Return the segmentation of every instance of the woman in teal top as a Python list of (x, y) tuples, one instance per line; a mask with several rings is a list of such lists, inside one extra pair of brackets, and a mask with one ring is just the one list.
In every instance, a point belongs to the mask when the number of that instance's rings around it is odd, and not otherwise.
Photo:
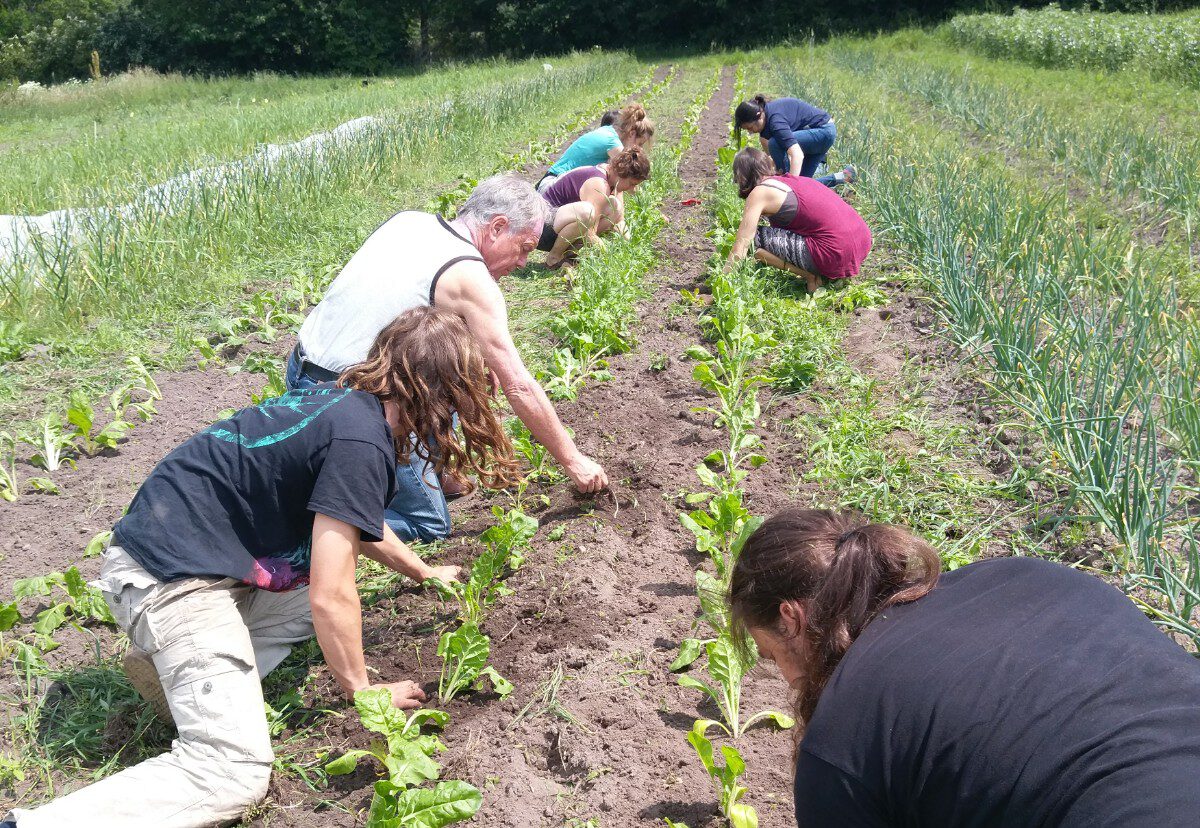
[(593, 166), (607, 162), (617, 153), (626, 147), (639, 146), (648, 152), (654, 136), (654, 124), (647, 116), (645, 108), (639, 103), (632, 103), (623, 108), (612, 125), (604, 125), (581, 136), (572, 143), (557, 162), (551, 166), (536, 186), (537, 192), (542, 193), (562, 175), (580, 167)]

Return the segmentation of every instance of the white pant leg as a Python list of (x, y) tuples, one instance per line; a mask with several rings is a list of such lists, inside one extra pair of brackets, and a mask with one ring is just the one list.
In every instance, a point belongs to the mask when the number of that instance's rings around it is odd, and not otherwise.
[(260, 679), (264, 678), (288, 656), (294, 644), (308, 640), (315, 634), (309, 597), (309, 588), (306, 586), (284, 592), (272, 592), (250, 588), (238, 595), (238, 606), (250, 635)]
[(247, 808), (261, 800), (267, 792), (273, 757), (251, 636), (236, 602), (237, 585), (229, 579), (215, 583), (177, 582), (143, 590), (128, 586), (118, 598), (141, 598), (132, 609), (127, 600), (112, 603), (113, 611), (125, 614), (132, 643), (153, 656), (179, 734), (170, 751), (32, 810), (13, 810), (19, 828), (59, 828), (76, 825), (91, 828), (205, 828), (236, 820)]

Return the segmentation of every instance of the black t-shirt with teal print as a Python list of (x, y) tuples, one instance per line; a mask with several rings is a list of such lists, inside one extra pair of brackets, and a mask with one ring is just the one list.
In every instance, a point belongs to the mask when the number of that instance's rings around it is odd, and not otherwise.
[(190, 438), (167, 455), (140, 487), (126, 515), (114, 527), (114, 541), (158, 580), (168, 582), (194, 576), (231, 577), (265, 590), (284, 591), (308, 583), (314, 513), (321, 513), (359, 528), (365, 541), (381, 540), (385, 508), (396, 492), (395, 449), (380, 401), (371, 394), (336, 387), (332, 383), (295, 391), (241, 411)]

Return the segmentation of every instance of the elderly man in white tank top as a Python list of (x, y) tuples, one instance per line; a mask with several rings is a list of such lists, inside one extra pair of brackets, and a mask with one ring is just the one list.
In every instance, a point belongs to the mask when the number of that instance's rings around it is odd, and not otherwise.
[[(429, 304), (458, 313), (476, 338), (513, 411), (564, 468), (581, 492), (594, 492), (608, 486), (604, 469), (577, 448), (541, 387), (524, 364), (510, 334), (505, 299), (496, 281), (525, 263), (538, 241), (546, 215), (545, 202), (526, 181), (512, 175), (496, 175), (478, 184), (453, 221), (418, 211), (399, 212), (377, 229), (347, 263), (322, 300), (305, 321), (287, 365), (288, 389), (335, 380), (344, 369), (366, 359), (369, 347), (381, 329), (403, 311)], [(399, 493), (386, 512), (387, 523), (401, 539), (428, 541), (450, 535), (450, 518), (441, 482), (414, 452), (409, 463), (398, 468)]]

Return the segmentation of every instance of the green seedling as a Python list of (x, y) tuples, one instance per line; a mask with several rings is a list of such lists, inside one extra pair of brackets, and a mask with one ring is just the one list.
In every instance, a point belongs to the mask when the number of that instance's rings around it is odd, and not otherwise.
[(58, 486), (52, 479), (43, 476), (29, 478), (28, 482), (32, 490), (46, 494), (55, 495), (61, 494)]
[(745, 773), (745, 762), (736, 748), (723, 744), (719, 750), (724, 761), (719, 765), (711, 740), (706, 736), (710, 726), (721, 724), (710, 720), (697, 720), (687, 737), (700, 759), (703, 766), (718, 787), (720, 813), (729, 821), (730, 828), (758, 828), (757, 813), (753, 808), (740, 802), (747, 789), (737, 781)]
[(697, 551), (707, 554), (715, 566), (718, 579), (723, 583), (727, 581), (740, 550), (748, 538), (763, 522), (762, 518), (751, 517), (742, 504), (743, 494), (739, 488), (711, 497), (706, 509), (698, 509), (680, 516), (681, 523), (695, 535)]
[(707, 657), (707, 668), (712, 684), (688, 675), (679, 676), (677, 680), (681, 686), (701, 691), (716, 703), (724, 718), (724, 722), (713, 722), (733, 738), (738, 738), (747, 730), (759, 722), (772, 721), (780, 728), (787, 729), (794, 725), (794, 720), (781, 712), (770, 710), (758, 712), (742, 723), (740, 707), (743, 677), (755, 663), (751, 653), (743, 656), (742, 651), (734, 644), (729, 630), (722, 630), (715, 639), (705, 642), (704, 647)]
[(458, 694), (471, 687), (480, 689), (489, 682), (496, 693), (503, 698), (511, 694), (514, 688), (512, 684), (487, 663), (490, 653), (490, 638), (479, 630), (474, 624), (462, 624), (456, 630), (444, 632), (439, 640), (437, 655), (444, 660), (439, 680), (439, 700), (441, 704), (449, 704)]
[(64, 465), (75, 467), (75, 460), (66, 454), (73, 446), (73, 436), (64, 433), (60, 418), (48, 414), (41, 422), (35, 438), (23, 437), (22, 441), (34, 447), (37, 451), (30, 459), (31, 463), (51, 472), (56, 471)]
[(19, 495), (19, 483), (16, 470), (15, 446), (16, 442), (15, 438), (7, 432), (0, 431), (0, 499), (11, 502), (16, 500)]
[(509, 549), (499, 545), (488, 545), (471, 565), (470, 574), (465, 581), (447, 583), (435, 578), (431, 582), (443, 598), (455, 600), (458, 604), (458, 618), (464, 624), (479, 626), (483, 623), (488, 609), (498, 597), (512, 593), (502, 580), (507, 571)]
[(538, 520), (515, 508), (506, 511), (498, 506), (493, 506), (491, 511), (498, 522), (481, 533), (480, 540), (496, 554), (503, 556), (509, 570), (515, 571), (521, 567), (531, 547), (531, 542), (539, 526)]
[(103, 530), (95, 535), (88, 543), (84, 551), (83, 558), (89, 558), (99, 556), (105, 549), (111, 541), (113, 534), (112, 530)]
[(126, 421), (114, 412), (114, 418), (107, 425), (97, 428), (95, 410), (83, 391), (76, 390), (70, 395), (67, 416), (68, 421), (75, 429), (73, 437), (75, 445), (85, 454), (94, 455), (104, 450), (115, 448), (122, 439), (126, 437), (133, 428), (133, 424)]
[(93, 620), (108, 624), (116, 623), (99, 590), (87, 584), (76, 567), (72, 566), (64, 572), (52, 572), (47, 575), (15, 580), (13, 584), (13, 592), (16, 599), (14, 605), (24, 600), (54, 596), (57, 600), (37, 615), (32, 629), (35, 634), (34, 646), (41, 652), (48, 652), (59, 646), (52, 634), (66, 623), (79, 627), (85, 621)]
[(419, 710), (408, 716), (393, 706), (391, 692), (383, 688), (361, 690), (355, 694), (355, 706), (364, 727), (383, 736), (385, 740), (373, 742), (369, 750), (353, 750), (326, 764), (325, 769), (331, 776), (352, 773), (360, 759), (372, 757), (383, 765), (388, 777), (376, 783), (367, 821), (368, 828), (438, 828), (468, 819), (475, 814), (483, 802), (477, 789), (461, 781), (440, 782), (430, 789), (413, 787), (438, 778), (441, 767), (432, 756), (446, 748), (435, 735), (421, 733), (422, 726), (431, 725), (442, 729), (450, 719), (447, 713), (437, 710)]
[(531, 469), (527, 476), (531, 479), (547, 483), (560, 482), (564, 477), (557, 467), (552, 456), (545, 446), (535, 440), (525, 425), (517, 417), (510, 417), (505, 420), (506, 430), (517, 454), (524, 458)]

